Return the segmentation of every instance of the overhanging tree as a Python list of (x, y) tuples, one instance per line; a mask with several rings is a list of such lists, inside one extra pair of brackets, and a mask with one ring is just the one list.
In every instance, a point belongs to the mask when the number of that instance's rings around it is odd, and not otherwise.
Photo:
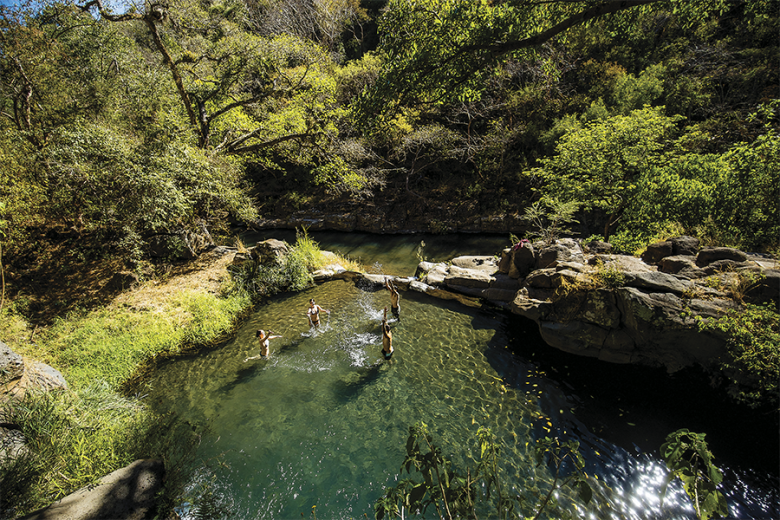
[(435, 104), (450, 100), (469, 100), (477, 98), (494, 66), (510, 59), (529, 59), (541, 45), (551, 41), (564, 39), (568, 30), (575, 26), (603, 19), (610, 21), (606, 30), (619, 31), (628, 26), (637, 17), (654, 9), (663, 9), (673, 13), (688, 24), (714, 13), (722, 13), (731, 5), (742, 3), (725, 0), (605, 0), (556, 0), (540, 2), (532, 0), (480, 1), (448, 0), (391, 0), (387, 12), (381, 20), (382, 46), (386, 65), (372, 90), (367, 90), (358, 105), (361, 118), (366, 121), (378, 114), (391, 114), (401, 107), (413, 105), (422, 106)]
[(333, 117), (335, 87), (326, 75), (330, 59), (316, 46), (288, 36), (262, 38), (248, 32), (241, 26), (245, 10), (240, 2), (213, 3), (181, 2), (171, 5), (146, 1), (141, 11), (130, 10), (116, 15), (99, 0), (92, 0), (81, 6), (86, 12), (95, 9), (100, 17), (111, 22), (136, 22), (144, 25), (170, 75), (199, 146), (230, 154), (248, 154), (292, 140), (311, 142), (327, 131)]

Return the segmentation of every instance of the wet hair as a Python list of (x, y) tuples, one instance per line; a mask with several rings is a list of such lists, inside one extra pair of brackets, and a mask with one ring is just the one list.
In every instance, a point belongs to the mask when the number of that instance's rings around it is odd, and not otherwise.
[(316, 303), (315, 302), (313, 298), (311, 299), (310, 299), (309, 303), (312, 304)]
[(260, 337), (262, 333), (263, 335), (264, 333), (264, 331), (262, 329), (258, 329), (256, 333), (256, 337)]

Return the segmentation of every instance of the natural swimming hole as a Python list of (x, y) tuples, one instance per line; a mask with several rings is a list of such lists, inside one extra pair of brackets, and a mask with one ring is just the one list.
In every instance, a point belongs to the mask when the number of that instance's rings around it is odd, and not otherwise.
[[(551, 478), (547, 466), (536, 467), (532, 452), (535, 439), (548, 435), (580, 440), (588, 471), (609, 486), (609, 510), (577, 509), (581, 518), (695, 518), (691, 505), (678, 485), (671, 488), (660, 513), (658, 493), (663, 480), (663, 465), (649, 447), (639, 450), (629, 441), (632, 429), (647, 427), (647, 419), (625, 402), (625, 419), (616, 410), (603, 415), (589, 402), (591, 395), (577, 395), (565, 372), (579, 370), (573, 359), (535, 360), (546, 350), (531, 328), (525, 329), (497, 308), (476, 309), (410, 292), (402, 293), (400, 322), (392, 319), (395, 353), (390, 363), (380, 358), (382, 309), (389, 304), (389, 292), (356, 286), (352, 282), (330, 281), (300, 293), (279, 295), (259, 307), (232, 339), (220, 348), (164, 364), (149, 381), (149, 400), (161, 411), (169, 411), (203, 434), (196, 456), (209, 468), (192, 476), (191, 489), (208, 482), (226, 518), (311, 518), (315, 509), (317, 519), (373, 517), (373, 503), (400, 478), (409, 425), (424, 421), (444, 454), (462, 468), (479, 455), (474, 436), (480, 425), (491, 428), (502, 450), (503, 473), (519, 495), (527, 492), (523, 486)], [(748, 481), (749, 473), (734, 473), (730, 481), (736, 517), (772, 518), (776, 500), (771, 491), (774, 482), (759, 470), (755, 481)], [(272, 340), (269, 359), (244, 360), (259, 353), (255, 332), (259, 327), (284, 337)], [(306, 314), (310, 297), (329, 311), (318, 330), (310, 330)], [(673, 421), (655, 417), (659, 429), (675, 426)], [(193, 517), (193, 508), (182, 504), (181, 515)]]

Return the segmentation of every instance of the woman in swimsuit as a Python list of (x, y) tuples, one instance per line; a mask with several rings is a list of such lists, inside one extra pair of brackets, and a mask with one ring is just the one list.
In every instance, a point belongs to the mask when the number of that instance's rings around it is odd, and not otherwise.
[(270, 330), (267, 332), (261, 329), (256, 331), (256, 336), (260, 344), (260, 355), (252, 357), (245, 359), (245, 362), (251, 359), (256, 359), (257, 357), (261, 357), (265, 358), (269, 356), (270, 352), (270, 340), (283, 337), (280, 335), (270, 335)]
[(329, 314), (331, 312), (323, 308), (315, 303), (314, 299), (310, 299), (310, 307), (307, 312), (307, 315), (311, 326), (318, 327), (320, 323), (319, 312), (323, 311)]
[(389, 325), (387, 321), (387, 306), (384, 309), (384, 318), (382, 324), (382, 336), (383, 346), (382, 353), (385, 360), (389, 360), (391, 358), (394, 351), (392, 344), (392, 332)]

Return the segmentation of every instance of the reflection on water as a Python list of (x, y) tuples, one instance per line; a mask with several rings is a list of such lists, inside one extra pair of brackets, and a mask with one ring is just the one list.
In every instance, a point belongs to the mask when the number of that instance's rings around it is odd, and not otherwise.
[[(319, 244), (322, 249), (332, 251), (355, 260), (370, 269), (375, 266), (379, 266), (383, 273), (399, 276), (413, 276), (418, 262), (418, 248), (421, 242), (426, 243), (421, 253), (428, 262), (445, 262), (457, 256), (467, 256), (471, 255), (490, 256), (499, 254), (502, 249), (510, 245), (509, 234), (485, 234), (431, 235), (427, 234), (405, 235), (384, 235), (364, 233), (352, 233), (325, 231), (308, 231), (309, 236)], [(292, 230), (267, 230), (260, 232), (248, 232), (241, 236), (243, 242), (248, 246), (265, 239), (274, 238), (294, 244), (296, 240), (296, 232)]]
[[(534, 439), (546, 436), (580, 440), (588, 471), (603, 483), (592, 506), (575, 508), (564, 493), (559, 496), (569, 511), (583, 518), (695, 518), (692, 506), (679, 485), (672, 485), (659, 512), (659, 492), (666, 474), (657, 458), (648, 452), (632, 453), (593, 433), (578, 411), (581, 399), (514, 351), (524, 342), (539, 341), (533, 334), (517, 338), (500, 311), (476, 310), (413, 293), (403, 293), (402, 321), (392, 323), (396, 353), (389, 363), (380, 358), (382, 309), (390, 303), (387, 291), (362, 290), (349, 283), (336, 280), (298, 294), (278, 296), (260, 308), (225, 346), (197, 357), (168, 363), (149, 384), (152, 401), (162, 410), (170, 410), (199, 430), (207, 429), (197, 455), (208, 462), (213, 473), (193, 476), (193, 486), (201, 479), (210, 479), (228, 513), (225, 518), (310, 518), (313, 505), (318, 519), (373, 517), (373, 503), (398, 480), (409, 426), (423, 420), (446, 455), (461, 467), (478, 456), (473, 440), (479, 426), (490, 426), (501, 446), (504, 472), (516, 492), (531, 498), (528, 487), (551, 479), (546, 467), (537, 468), (530, 452)], [(756, 483), (741, 474), (731, 474), (726, 488), (733, 517), (773, 518), (777, 500), (763, 478)], [(243, 361), (260, 353), (254, 333), (260, 327), (284, 337), (272, 341), (270, 358)], [(310, 297), (331, 311), (319, 329), (310, 329), (305, 315)]]

